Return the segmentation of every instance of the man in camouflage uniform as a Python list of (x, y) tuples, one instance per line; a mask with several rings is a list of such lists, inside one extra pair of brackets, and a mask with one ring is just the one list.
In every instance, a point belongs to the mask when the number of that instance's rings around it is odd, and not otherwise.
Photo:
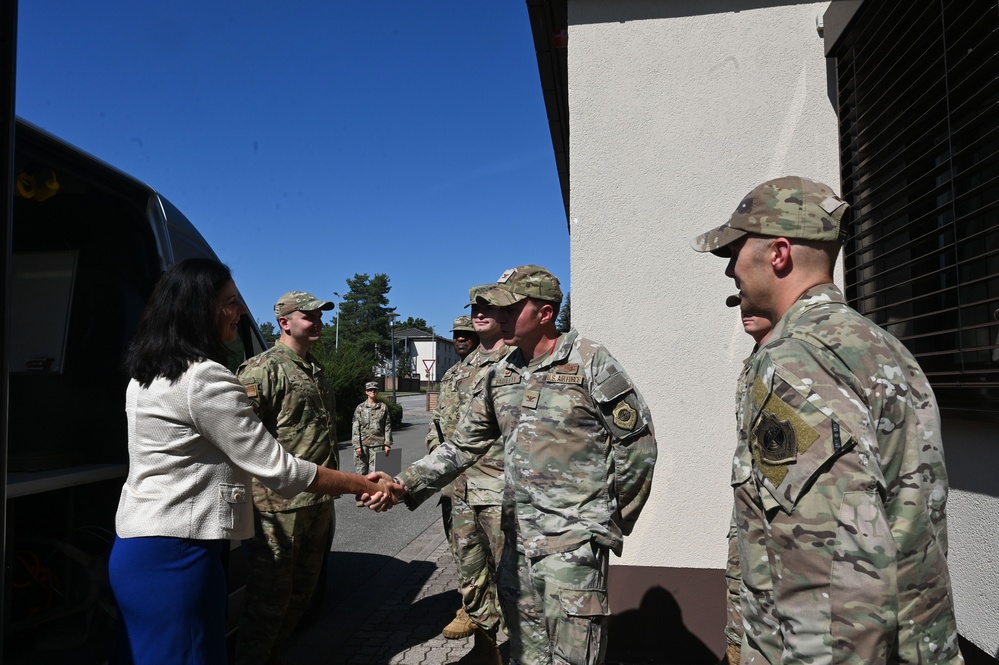
[(694, 239), (693, 248), (729, 257), (726, 273), (740, 290), (742, 313), (770, 319), (774, 329), (748, 364), (739, 411), (739, 433), (732, 480), (741, 580), (739, 604), (744, 628), (738, 653), (729, 653), (734, 663), (961, 664), (947, 561), (946, 504), (948, 490), (937, 405), (930, 385), (914, 358), (901, 343), (847, 306), (839, 289), (832, 284), (832, 271), (849, 222), (849, 207), (825, 185), (794, 176), (769, 181), (751, 191), (727, 223)]
[[(376, 469), (376, 459), (379, 448), (383, 449), (387, 457), (393, 445), (391, 416), (387, 405), (377, 400), (378, 384), (372, 381), (365, 384), (366, 400), (357, 406), (353, 414), (351, 439), (355, 454), (355, 472), (363, 476)], [(358, 501), (356, 505), (361, 506), (364, 502)]]
[[(278, 651), (308, 607), (333, 536), (334, 512), (331, 496), (305, 492), (287, 500), (253, 480), (255, 537), (244, 542), (249, 560), (249, 574), (236, 651), (237, 665), (279, 662)], [(289, 453), (332, 469), (339, 466), (335, 440), (333, 394), (321, 367), (308, 350), (320, 339), (322, 312), (333, 309), (333, 302), (321, 301), (306, 292), (294, 291), (281, 296), (274, 308), (281, 333), (273, 347), (241, 364), (237, 374), (264, 425)]]
[(575, 330), (560, 335), (554, 327), (562, 297), (558, 279), (539, 266), (522, 266), (505, 272), (494, 286), (477, 296), (477, 302), (496, 306), (503, 341), (519, 348), (487, 371), (452, 439), (404, 471), (398, 479), (414, 504), (435, 487), (442, 486), (485, 454), (498, 437), (504, 444), (503, 528), (507, 537), (498, 573), (499, 592), (510, 634), (511, 662), (538, 665), (553, 663), (588, 664), (603, 663), (606, 646), (606, 619), (609, 614), (606, 587), (609, 552), (621, 553), (624, 535), (630, 533), (649, 495), (656, 456), (656, 445), (649, 409), (623, 369), (602, 345), (580, 337)]
[[(469, 316), (463, 315), (454, 319), (452, 328), (453, 346), (460, 360), (446, 371), (439, 384), (439, 394), (432, 421), (426, 439), (427, 449), (431, 451), (452, 435), (468, 401), (468, 395), (463, 397), (459, 391), (462, 384), (472, 374), (465, 362), (474, 351), (479, 340)], [(468, 614), (463, 603), (452, 620), (442, 629), (442, 635), (448, 639), (458, 639), (470, 636), (475, 632), (475, 623)], [(457, 565), (458, 559), (452, 528), (453, 523), (452, 510), (452, 485), (447, 485), (442, 491), (439, 503), (441, 507), (443, 527)]]
[[(738, 665), (741, 645), (744, 633), (744, 625), (740, 597), (742, 585), (739, 551), (739, 525), (737, 513), (734, 509), (728, 536), (729, 553), (726, 570), (727, 590), (727, 619), (725, 633), (727, 646), (726, 657), (729, 664)], [(745, 332), (753, 338), (755, 343), (751, 353), (743, 362), (743, 368), (738, 379), (736, 395), (736, 421), (741, 423), (743, 398), (748, 389), (746, 382), (753, 357), (758, 349), (766, 340), (772, 330), (772, 324), (769, 319), (744, 313), (740, 309), (741, 319)], [(731, 307), (741, 306), (741, 297), (737, 294), (726, 298), (726, 306)], [(755, 542), (762, 542), (764, 536), (762, 529), (758, 528), (750, 537)], [(760, 556), (766, 556), (762, 551)]]

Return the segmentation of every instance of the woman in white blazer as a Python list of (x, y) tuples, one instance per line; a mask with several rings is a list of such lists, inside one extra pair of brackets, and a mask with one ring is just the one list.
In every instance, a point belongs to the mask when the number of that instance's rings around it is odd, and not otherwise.
[(190, 259), (172, 266), (159, 280), (144, 312), (125, 360), (131, 380), (126, 392), (129, 468), (116, 515), (116, 537), (109, 560), (110, 581), (119, 607), (119, 638), (111, 662), (140, 664), (175, 663), (214, 665), (226, 663), (224, 618), (228, 599), (221, 556), (229, 541), (249, 538), (253, 532), (251, 477), (255, 477), (275, 491), (289, 497), (304, 491), (332, 494), (372, 495), (367, 505), (377, 510), (386, 509), (388, 497), (363, 476), (327, 469), (291, 456), (272, 438), (253, 411), (242, 385), (222, 363), (229, 356), (226, 344), (235, 340), (239, 318), (247, 313), (227, 267), (211, 259)]

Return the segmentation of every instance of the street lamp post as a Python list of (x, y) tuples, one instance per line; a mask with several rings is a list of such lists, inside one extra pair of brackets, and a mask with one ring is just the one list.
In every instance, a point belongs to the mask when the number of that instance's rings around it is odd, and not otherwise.
[(397, 403), (396, 393), (397, 383), (396, 363), (395, 350), (394, 333), (395, 319), (398, 318), (399, 314), (392, 312), (388, 314), (390, 321), (390, 330), (392, 353), (392, 397), (393, 403)]
[(338, 298), (337, 311), (335, 325), (335, 351), (338, 351), (339, 325), (339, 320), (341, 312), (342, 306), (341, 295), (336, 292), (332, 294)]

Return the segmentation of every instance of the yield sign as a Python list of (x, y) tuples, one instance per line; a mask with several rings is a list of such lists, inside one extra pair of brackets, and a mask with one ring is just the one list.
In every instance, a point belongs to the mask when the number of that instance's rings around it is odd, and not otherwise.
[(423, 359), (422, 361), (425, 367), (426, 373), (429, 378), (431, 370), (435, 363), (435, 359)]

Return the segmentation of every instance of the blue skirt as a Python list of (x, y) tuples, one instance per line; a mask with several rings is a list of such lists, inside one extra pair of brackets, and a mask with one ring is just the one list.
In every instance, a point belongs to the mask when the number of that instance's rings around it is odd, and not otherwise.
[(109, 578), (119, 608), (118, 638), (110, 662), (115, 665), (217, 665), (226, 663), (225, 617), (227, 601), (226, 583), (222, 555), (229, 541), (212, 541), (165, 537), (116, 538), (109, 558)]

